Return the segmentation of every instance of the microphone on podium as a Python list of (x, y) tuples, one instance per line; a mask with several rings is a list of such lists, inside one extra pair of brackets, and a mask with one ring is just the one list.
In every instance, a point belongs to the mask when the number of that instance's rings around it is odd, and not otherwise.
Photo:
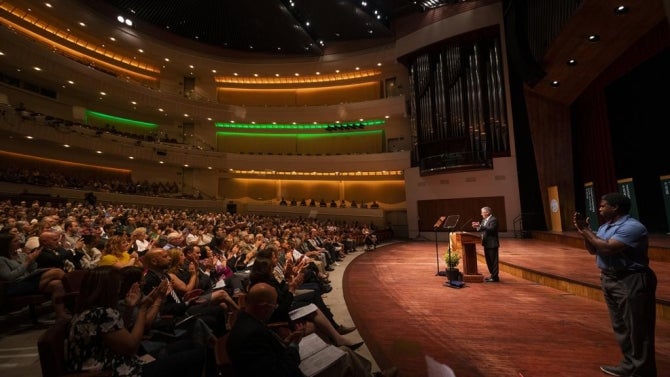
[(463, 231), (463, 230), (467, 224), (468, 225), (472, 223), (470, 222), (475, 219), (473, 218), (475, 217), (471, 217), (463, 223), (459, 229), (459, 231)]

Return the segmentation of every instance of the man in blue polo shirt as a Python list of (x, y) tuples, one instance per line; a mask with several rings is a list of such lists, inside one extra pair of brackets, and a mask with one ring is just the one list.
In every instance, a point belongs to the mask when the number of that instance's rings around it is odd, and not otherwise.
[(611, 193), (602, 196), (599, 206), (599, 213), (605, 221), (595, 234), (590, 228), (587, 220), (577, 211), (573, 216), (573, 223), (585, 241), (585, 247), (589, 253), (596, 256), (596, 263), (601, 272), (601, 282), (605, 300), (607, 304), (614, 333), (623, 354), (623, 360), (616, 366), (603, 365), (599, 368), (605, 373), (614, 376), (626, 376), (657, 377), (655, 358), (655, 328), (656, 312), (655, 293), (657, 285), (656, 274), (649, 268), (648, 245), (648, 233), (645, 226), (629, 215), (631, 200), (621, 193)]

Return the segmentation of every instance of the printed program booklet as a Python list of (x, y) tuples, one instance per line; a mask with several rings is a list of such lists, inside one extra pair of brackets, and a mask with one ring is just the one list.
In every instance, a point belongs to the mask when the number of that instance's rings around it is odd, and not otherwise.
[(315, 304), (311, 303), (309, 304), (290, 311), (289, 314), (291, 320), (294, 321), (304, 317), (316, 311), (317, 310), (317, 306)]
[(339, 359), (345, 355), (345, 352), (333, 345), (325, 343), (317, 334), (313, 333), (304, 337), (303, 337), (299, 344), (299, 349), (301, 361), (299, 367), (305, 376), (309, 377), (313, 376), (327, 368)]

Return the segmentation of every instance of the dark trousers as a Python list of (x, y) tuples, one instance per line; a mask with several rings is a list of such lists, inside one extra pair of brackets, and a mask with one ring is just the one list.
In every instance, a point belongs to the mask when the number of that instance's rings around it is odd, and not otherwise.
[(499, 269), (499, 247), (493, 248), (484, 248), (484, 252), (486, 263), (492, 279), (498, 279)]
[(624, 357), (619, 365), (626, 370), (627, 375), (642, 377), (657, 377), (655, 357), (655, 332), (656, 310), (655, 293), (657, 285), (657, 279), (655, 273), (649, 269), (639, 272), (627, 272), (611, 274), (601, 273), (601, 282), (605, 300), (608, 308), (614, 334)]
[(189, 340), (180, 340), (166, 345), (156, 356), (156, 360), (143, 366), (143, 376), (154, 377), (176, 376), (185, 377), (201, 377), (206, 358), (206, 347)]

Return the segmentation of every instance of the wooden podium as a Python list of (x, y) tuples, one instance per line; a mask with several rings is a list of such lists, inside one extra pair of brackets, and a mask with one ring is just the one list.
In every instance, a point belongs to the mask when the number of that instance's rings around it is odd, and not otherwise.
[(463, 262), (463, 281), (466, 282), (479, 283), (483, 282), (483, 274), (478, 273), (477, 262), (476, 247), (477, 243), (481, 242), (481, 238), (478, 233), (460, 232), (453, 232), (450, 234), (451, 252), (458, 252), (461, 254)]

